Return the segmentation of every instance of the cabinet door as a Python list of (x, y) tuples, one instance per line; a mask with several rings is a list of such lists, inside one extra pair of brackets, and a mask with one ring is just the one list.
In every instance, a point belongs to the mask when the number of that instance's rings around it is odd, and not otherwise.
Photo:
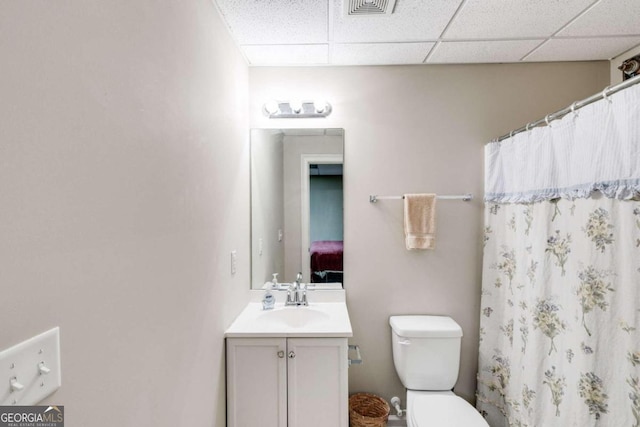
[(288, 372), (288, 427), (348, 427), (348, 371), (347, 339), (343, 338), (289, 338), (287, 342)]
[(286, 338), (252, 338), (248, 339), (234, 338), (227, 338), (227, 427), (287, 427), (287, 377)]

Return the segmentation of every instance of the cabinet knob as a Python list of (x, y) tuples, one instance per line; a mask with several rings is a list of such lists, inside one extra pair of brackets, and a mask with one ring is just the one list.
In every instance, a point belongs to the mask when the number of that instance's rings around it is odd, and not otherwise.
[(281, 350), (282, 351), (278, 351), (277, 354), (277, 356), (280, 358), (284, 358), (285, 352)]
[(288, 354), (288, 357), (291, 359), (295, 358), (296, 356), (294, 352), (292, 351), (291, 350)]

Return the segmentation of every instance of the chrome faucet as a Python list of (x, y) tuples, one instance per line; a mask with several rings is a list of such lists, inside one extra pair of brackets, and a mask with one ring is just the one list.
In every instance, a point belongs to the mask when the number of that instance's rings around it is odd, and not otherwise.
[(287, 298), (285, 306), (308, 306), (308, 302), (306, 293), (306, 289), (305, 285), (301, 283), (302, 278), (302, 274), (300, 271), (297, 275), (296, 280), (292, 283), (287, 291)]

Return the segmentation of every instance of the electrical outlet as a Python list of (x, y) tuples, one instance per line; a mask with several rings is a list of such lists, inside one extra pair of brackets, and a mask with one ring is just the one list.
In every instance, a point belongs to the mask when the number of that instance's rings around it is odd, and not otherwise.
[(231, 250), (231, 273), (232, 275), (236, 274), (237, 268), (237, 253), (234, 249), (232, 252)]
[(5, 385), (0, 385), (0, 405), (16, 405), (27, 406), (36, 404), (57, 390), (61, 385), (60, 343), (58, 326), (50, 330), (16, 345), (10, 348), (0, 352), (0, 383), (5, 380)]
[(280, 229), (278, 231), (278, 240), (280, 243), (283, 239), (283, 231), (284, 230)]

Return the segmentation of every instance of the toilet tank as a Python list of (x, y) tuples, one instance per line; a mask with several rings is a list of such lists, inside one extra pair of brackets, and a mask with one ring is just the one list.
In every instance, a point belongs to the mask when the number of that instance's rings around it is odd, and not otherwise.
[(453, 389), (458, 377), (459, 371), (462, 329), (451, 317), (441, 316), (413, 315), (411, 316), (390, 316), (390, 323), (392, 330), (392, 347), (394, 363), (398, 375), (405, 388), (412, 390), (441, 391)]

